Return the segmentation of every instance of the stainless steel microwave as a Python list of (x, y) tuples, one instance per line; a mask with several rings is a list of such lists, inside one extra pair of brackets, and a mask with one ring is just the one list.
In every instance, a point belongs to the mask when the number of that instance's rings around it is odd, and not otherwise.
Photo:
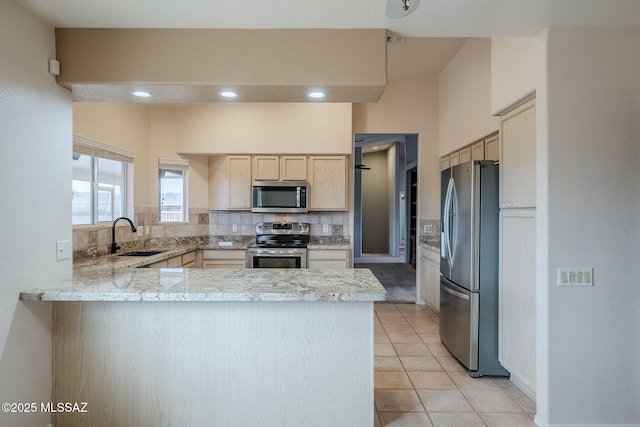
[(309, 187), (307, 182), (303, 181), (254, 181), (252, 187), (252, 212), (265, 213), (304, 213), (308, 212), (308, 205)]

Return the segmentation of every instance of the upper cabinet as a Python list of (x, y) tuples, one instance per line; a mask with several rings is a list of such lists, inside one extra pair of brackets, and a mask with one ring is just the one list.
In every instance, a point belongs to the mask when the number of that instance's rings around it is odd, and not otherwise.
[(252, 158), (252, 166), (253, 180), (292, 181), (307, 181), (307, 156), (281, 156), (259, 155), (254, 155)]
[(500, 184), (501, 193), (500, 202), (500, 207), (536, 207), (536, 128), (535, 101), (529, 101), (505, 115), (501, 122), (501, 153)]
[(441, 157), (441, 170), (444, 170), (450, 167), (473, 160), (492, 160), (496, 162), (500, 161), (500, 142), (499, 134), (495, 133), (460, 149), (448, 155)]
[(251, 208), (252, 159), (249, 155), (237, 156), (218, 156), (209, 158), (209, 208), (212, 210), (236, 209), (241, 210)]
[(313, 156), (309, 157), (308, 168), (308, 181), (310, 185), (309, 206), (309, 210), (320, 211), (347, 211), (347, 184), (346, 173), (347, 167), (346, 156)]
[(308, 181), (310, 186), (309, 205), (309, 211), (347, 211), (347, 156), (312, 156), (230, 155), (209, 157), (209, 210), (251, 210), (251, 191), (252, 181), (264, 180), (283, 181)]

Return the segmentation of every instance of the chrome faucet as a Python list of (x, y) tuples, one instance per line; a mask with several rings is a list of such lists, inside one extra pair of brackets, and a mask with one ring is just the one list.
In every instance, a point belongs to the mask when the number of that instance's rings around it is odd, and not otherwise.
[(115, 239), (115, 227), (117, 222), (121, 220), (125, 220), (129, 222), (131, 227), (131, 231), (134, 233), (138, 231), (137, 230), (133, 223), (129, 218), (125, 217), (119, 217), (114, 220), (112, 226), (112, 236), (111, 253), (115, 254), (117, 250), (121, 247), (117, 245)]

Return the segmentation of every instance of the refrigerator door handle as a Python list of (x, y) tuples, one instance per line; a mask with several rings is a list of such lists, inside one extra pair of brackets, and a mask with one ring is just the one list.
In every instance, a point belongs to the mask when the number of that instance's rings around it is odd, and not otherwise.
[(443, 239), (442, 243), (444, 252), (444, 256), (447, 261), (451, 266), (451, 262), (450, 233), (450, 217), (451, 199), (453, 188), (454, 182), (453, 178), (450, 178), (448, 184), (445, 198), (444, 202), (443, 221)]
[(442, 289), (442, 291), (446, 292), (453, 296), (467, 300), (471, 299), (470, 298), (469, 295), (464, 294), (451, 289), (451, 288), (443, 286), (441, 289)]

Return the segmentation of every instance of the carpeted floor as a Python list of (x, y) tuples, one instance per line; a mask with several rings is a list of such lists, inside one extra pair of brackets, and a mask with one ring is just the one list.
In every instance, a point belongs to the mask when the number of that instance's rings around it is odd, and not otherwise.
[(386, 300), (394, 302), (415, 302), (416, 298), (416, 270), (412, 268), (410, 264), (402, 263), (355, 263), (354, 268), (369, 268), (387, 291)]

